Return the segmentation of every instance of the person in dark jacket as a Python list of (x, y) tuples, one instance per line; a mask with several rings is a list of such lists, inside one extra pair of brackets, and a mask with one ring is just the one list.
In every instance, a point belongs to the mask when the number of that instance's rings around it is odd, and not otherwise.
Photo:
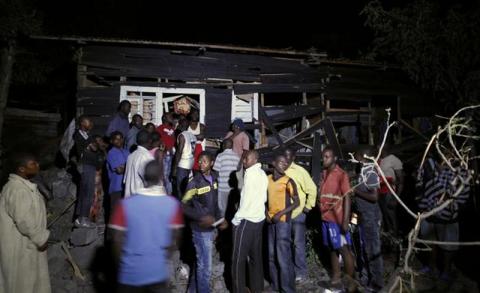
[(209, 286), (212, 268), (212, 254), (213, 248), (214, 230), (217, 226), (222, 230), (227, 227), (227, 222), (222, 218), (220, 210), (218, 206), (218, 184), (217, 179), (211, 170), (213, 165), (213, 158), (208, 152), (202, 152), (199, 157), (199, 166), (200, 170), (189, 182), (182, 200), (184, 213), (190, 221), (192, 232), (192, 237), (196, 253), (196, 259), (195, 272), (189, 282), (189, 292), (198, 292), (207, 293), (211, 292)]

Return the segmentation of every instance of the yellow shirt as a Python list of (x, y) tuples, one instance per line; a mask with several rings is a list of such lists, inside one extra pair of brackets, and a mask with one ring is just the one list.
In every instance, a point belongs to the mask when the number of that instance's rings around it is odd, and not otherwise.
[[(273, 175), (268, 175), (268, 213), (271, 219), (279, 212), (289, 207), (292, 203), (292, 197), (294, 194), (293, 182), (291, 180), (288, 176), (283, 176), (276, 180), (273, 179)], [(280, 221), (283, 222), (290, 221), (291, 217), (290, 213), (280, 216)]]
[(292, 211), (292, 219), (296, 218), (296, 217), (302, 213), (305, 207), (310, 210), (314, 207), (316, 203), (317, 191), (317, 186), (313, 181), (309, 173), (302, 167), (292, 162), (291, 166), (287, 169), (285, 173), (289, 177), (294, 181), (297, 187), (297, 192), (300, 202), (298, 207)]

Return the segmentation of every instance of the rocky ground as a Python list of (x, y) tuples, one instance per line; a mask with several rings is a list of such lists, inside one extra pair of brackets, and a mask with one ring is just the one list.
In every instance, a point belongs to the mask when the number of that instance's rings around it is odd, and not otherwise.
[[(48, 218), (50, 225), (51, 235), (48, 253), (49, 266), (52, 288), (54, 293), (73, 293), (114, 292), (114, 276), (113, 267), (109, 249), (104, 246), (104, 235), (105, 227), (100, 218), (98, 229), (73, 229), (72, 221), (73, 217), (73, 202), (75, 198), (76, 188), (69, 174), (62, 169), (50, 169), (42, 173), (41, 176), (51, 194), (48, 204)], [(457, 269), (449, 282), (441, 281), (435, 274), (429, 275), (419, 274), (415, 276), (415, 292), (447, 292), (451, 293), (462, 292), (479, 292), (477, 283), (466, 277)], [(305, 281), (297, 285), (297, 292), (340, 292), (329, 288), (330, 275), (317, 257), (318, 253), (309, 248), (308, 257), (309, 276)], [(214, 251), (211, 287), (213, 292), (228, 292), (228, 278), (229, 268), (222, 262), (219, 251)], [(189, 271), (189, 267), (181, 262), (177, 253), (173, 258), (171, 288), (173, 293), (182, 293), (186, 292)], [(387, 249), (384, 254), (385, 266), (385, 279), (389, 279), (394, 271), (398, 253)], [(405, 277), (404, 288), (410, 286), (410, 279)], [(359, 292), (369, 292), (363, 288), (359, 288)], [(415, 262), (415, 268), (419, 269), (419, 264)], [(306, 246), (311, 246), (310, 241)]]

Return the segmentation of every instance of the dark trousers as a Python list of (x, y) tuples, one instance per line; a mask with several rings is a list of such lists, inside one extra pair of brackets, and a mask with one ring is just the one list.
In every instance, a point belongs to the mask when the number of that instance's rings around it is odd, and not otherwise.
[(360, 230), (363, 247), (363, 259), (364, 263), (360, 265), (360, 274), (363, 282), (376, 287), (383, 287), (384, 283), (383, 274), (384, 274), (383, 261), (381, 250), (380, 232), (381, 220), (381, 212), (377, 205), (376, 207), (366, 210), (361, 210), (361, 219)]
[(264, 220), (258, 223), (254, 223), (243, 219), (238, 226), (234, 226), (233, 231), (233, 243), (232, 266), (232, 287), (234, 293), (242, 293), (246, 292), (246, 271), (247, 257), (248, 259), (248, 263), (250, 286), (250, 292), (254, 293), (263, 291), (263, 284), (264, 280), (263, 275), (262, 244), (262, 235)]
[(87, 165), (82, 165), (82, 169), (80, 181), (80, 185), (78, 190), (77, 197), (76, 215), (79, 217), (89, 217), (95, 194), (95, 186), (96, 170), (95, 166)]
[(295, 277), (302, 278), (306, 278), (307, 274), (306, 253), (306, 213), (302, 213), (292, 220), (292, 227), (293, 241), (294, 257)]
[(398, 234), (397, 211), (397, 201), (391, 193), (387, 193), (379, 198), (379, 204), (383, 217), (384, 230), (391, 233), (395, 236), (399, 235)]
[(191, 170), (182, 168), (181, 167), (177, 167), (176, 182), (176, 187), (177, 197), (178, 199), (182, 199), (187, 187), (189, 176)]
[(118, 287), (117, 292), (120, 293), (167, 293), (171, 291), (168, 289), (167, 282), (160, 282), (162, 283), (157, 283), (148, 285), (140, 286), (134, 286), (122, 284), (119, 284)]
[(269, 264), (270, 276), (272, 283), (272, 288), (277, 291), (286, 293), (295, 292), (295, 279), (292, 255), (292, 240), (291, 236), (292, 230), (290, 222), (278, 222), (278, 223), (268, 225), (268, 244), (269, 258), (268, 256)]

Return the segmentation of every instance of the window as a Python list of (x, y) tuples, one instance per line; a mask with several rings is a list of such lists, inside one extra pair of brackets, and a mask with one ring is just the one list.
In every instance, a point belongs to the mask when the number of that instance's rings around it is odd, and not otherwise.
[(254, 122), (254, 120), (258, 120), (258, 93), (251, 94), (235, 95), (232, 91), (232, 109), (231, 113), (232, 113), (231, 117), (232, 121), (236, 118), (241, 118), (244, 122), (248, 123), (250, 122)]
[(120, 100), (128, 100), (132, 105), (131, 111), (129, 117), (130, 121), (133, 114), (139, 114), (144, 118), (144, 124), (151, 122), (156, 125), (161, 124), (161, 118), (164, 112), (168, 112), (173, 111), (173, 102), (178, 98), (185, 96), (192, 101), (196, 108), (198, 108), (200, 116), (200, 122), (204, 124), (205, 110), (205, 89), (173, 88), (149, 87), (127, 86), (121, 86), (120, 93)]

